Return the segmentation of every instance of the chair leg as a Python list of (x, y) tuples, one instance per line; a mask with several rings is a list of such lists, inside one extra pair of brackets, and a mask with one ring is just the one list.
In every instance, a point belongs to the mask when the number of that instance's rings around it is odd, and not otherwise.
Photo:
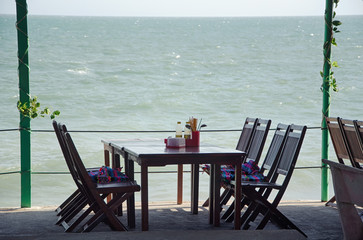
[(207, 199), (206, 200), (202, 205), (204, 207), (208, 207), (209, 205), (209, 198)]
[(128, 227), (132, 229), (136, 227), (135, 212), (135, 194), (131, 194), (133, 195), (127, 199), (127, 211)]
[(61, 215), (65, 208), (71, 204), (75, 198), (79, 196), (80, 192), (78, 189), (70, 196), (56, 209), (57, 215), (57, 216)]
[(68, 222), (75, 216), (87, 205), (87, 201), (84, 197), (80, 197), (77, 201), (74, 202), (74, 206), (71, 207), (73, 208), (69, 208), (67, 212), (60, 216), (56, 224), (58, 225), (65, 221), (66, 222)]
[(108, 223), (112, 230), (121, 231), (127, 231), (127, 229), (120, 221), (116, 216), (115, 212), (122, 203), (134, 194), (133, 192), (128, 192), (130, 193), (121, 194), (117, 194), (110, 202), (106, 204), (103, 200), (99, 201), (95, 204), (99, 206), (99, 209), (92, 218), (88, 220), (79, 230), (81, 232), (88, 232), (94, 229), (102, 220), (106, 219), (107, 223)]
[(334, 203), (336, 200), (334, 195), (328, 202), (326, 202), (325, 206), (330, 206), (330, 203)]
[(270, 219), (271, 215), (270, 211), (268, 210), (264, 215), (262, 219), (259, 223), (256, 228), (256, 230), (260, 230), (264, 228)]
[(229, 206), (222, 216), (221, 219), (225, 219), (227, 223), (228, 222), (232, 222), (234, 217), (235, 216), (232, 216), (232, 220), (231, 221), (227, 221), (230, 215), (235, 215), (233, 214), (234, 212), (234, 206), (235, 200), (233, 200), (232, 204)]
[(226, 188), (223, 192), (220, 199), (221, 199), (220, 206), (221, 206), (221, 210), (223, 210), (223, 208), (222, 207), (227, 204), (230, 199), (233, 195), (234, 192), (233, 189), (228, 189)]
[[(234, 218), (234, 206), (232, 205), (229, 207), (232, 209), (227, 209), (226, 213), (227, 211), (231, 211), (230, 212), (225, 221), (228, 222), (233, 222)], [(248, 198), (244, 197), (243, 196), (241, 203), (241, 210), (243, 210), (245, 206), (250, 204), (251, 201)], [(241, 222), (241, 226), (242, 224), (244, 222)]]
[(83, 195), (79, 193), (79, 194), (74, 197), (67, 205), (58, 212), (57, 216), (62, 217), (68, 214), (76, 208), (79, 202), (83, 199), (84, 199)]
[[(85, 212), (81, 214), (81, 216), (77, 218), (74, 222), (65, 229), (65, 232), (72, 232), (86, 217), (94, 210), (95, 206), (96, 205), (92, 204), (91, 205)], [(63, 222), (62, 225), (64, 226)]]

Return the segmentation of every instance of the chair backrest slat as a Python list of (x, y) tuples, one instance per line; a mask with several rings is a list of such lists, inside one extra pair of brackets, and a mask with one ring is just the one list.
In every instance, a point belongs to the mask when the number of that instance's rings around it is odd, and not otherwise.
[(340, 126), (342, 130), (344, 141), (345, 139), (346, 146), (350, 154), (351, 158), (351, 163), (354, 167), (361, 168), (359, 162), (363, 162), (363, 154), (359, 138), (359, 134), (357, 134), (356, 128), (353, 120), (344, 119), (340, 119)]
[(244, 124), (239, 140), (237, 144), (236, 150), (245, 151), (243, 152), (248, 152), (253, 134), (255, 130), (257, 123), (257, 119), (255, 118), (251, 118), (247, 117), (244, 123)]
[(360, 121), (356, 120), (355, 119), (354, 124), (356, 131), (357, 137), (360, 144), (360, 148), (363, 153), (363, 121)]
[(271, 122), (271, 120), (259, 119), (258, 118), (254, 133), (253, 134), (251, 142), (250, 147), (247, 154), (247, 160), (254, 160), (257, 165), (259, 162), (268, 133), (270, 128)]
[(294, 125), (291, 125), (288, 133), (286, 139), (285, 143), (283, 147), (279, 162), (277, 169), (278, 174), (281, 174), (286, 176), (290, 174), (291, 175), (296, 163), (301, 147), (305, 134), (306, 130), (306, 126), (302, 126), (296, 125), (292, 124)]
[(79, 179), (78, 174), (76, 171), (75, 166), (73, 162), (71, 154), (65, 139), (64, 136), (64, 132), (68, 131), (67, 130), (66, 126), (59, 123), (58, 123), (54, 120), (52, 124), (57, 138), (63, 154), (65, 160), (68, 168), (74, 181), (78, 188), (82, 188), (83, 187), (80, 183)]
[(326, 121), (330, 136), (331, 142), (332, 140), (333, 145), (337, 158), (340, 163), (344, 164), (344, 159), (350, 161), (350, 158), (348, 150), (344, 141), (343, 135), (339, 124), (340, 118), (326, 117), (325, 119)]
[(285, 177), (281, 181), (281, 187), (276, 196), (274, 200), (274, 204), (277, 205), (281, 199), (287, 187), (292, 175), (296, 162), (298, 158), (307, 127), (305, 126), (301, 126), (292, 124), (289, 129), (285, 142), (280, 155), (278, 166), (271, 179), (271, 182), (277, 182), (277, 180), (281, 175)]
[(99, 202), (100, 200), (99, 195), (96, 189), (96, 186), (92, 181), (83, 163), (71, 137), (69, 133), (65, 130), (64, 129), (63, 135), (64, 133), (65, 140), (71, 154), (72, 158), (72, 162), (74, 165), (74, 167), (78, 183), (81, 187), (81, 191), (87, 196), (90, 202)]
[(267, 152), (264, 160), (261, 166), (261, 171), (264, 172), (267, 170), (270, 172), (265, 176), (269, 179), (270, 179), (278, 163), (279, 157), (290, 126), (288, 125), (279, 123), (276, 129)]

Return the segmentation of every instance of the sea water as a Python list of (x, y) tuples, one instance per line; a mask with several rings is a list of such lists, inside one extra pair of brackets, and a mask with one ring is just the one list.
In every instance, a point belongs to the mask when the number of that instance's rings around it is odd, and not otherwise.
[[(272, 120), (272, 128), (280, 123), (307, 125), (309, 128), (297, 163), (297, 167), (321, 166), (321, 139), (322, 99), (320, 72), (323, 66), (324, 17), (181, 18), (93, 17), (28, 16), (30, 83), (30, 94), (37, 97), (42, 106), (61, 111), (57, 120), (66, 124), (69, 130), (97, 131), (172, 131), (159, 133), (99, 133), (74, 132), (72, 136), (83, 160), (88, 167), (102, 166), (103, 162), (103, 150), (102, 139), (153, 137), (162, 138), (172, 135), (177, 121), (186, 122), (191, 116), (201, 119), (207, 126), (204, 130), (241, 130), (245, 117), (258, 117)], [(338, 27), (341, 32), (335, 35), (338, 46), (332, 49), (332, 58), (341, 67), (333, 69), (339, 88), (339, 93), (331, 93), (330, 115), (363, 120), (362, 104), (363, 56), (363, 16), (336, 16), (344, 24)], [(0, 81), (1, 85), (0, 130), (9, 130), (0, 132), (0, 173), (15, 172), (20, 170), (19, 131), (9, 131), (19, 127), (19, 114), (15, 106), (18, 99), (17, 46), (16, 17), (11, 15), (0, 15)], [(67, 169), (54, 133), (36, 130), (52, 130), (50, 118), (39, 118), (31, 121), (32, 161), (32, 182), (32, 205), (55, 205), (60, 203), (76, 188), (69, 174), (56, 174)], [(320, 199), (321, 179), (319, 168), (296, 169), (284, 199)], [(150, 201), (176, 200), (176, 174), (172, 173), (150, 174)], [(0, 174), (0, 207), (20, 206), (20, 174)], [(235, 149), (241, 131), (201, 132), (201, 141)], [(208, 194), (208, 175), (201, 174), (200, 199), (205, 199)], [(189, 200), (190, 175), (184, 173), (184, 199)], [(175, 170), (174, 165), (166, 168), (151, 168), (152, 171)], [(271, 130), (266, 144), (265, 153), (272, 136)], [(331, 146), (330, 159), (336, 159)], [(38, 174), (49, 171), (53, 174)]]

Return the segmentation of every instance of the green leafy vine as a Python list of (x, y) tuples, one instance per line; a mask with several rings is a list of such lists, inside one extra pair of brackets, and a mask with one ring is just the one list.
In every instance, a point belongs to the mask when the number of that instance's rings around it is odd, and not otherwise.
[(60, 111), (57, 110), (52, 112), (51, 111), (48, 107), (43, 108), (45, 109), (40, 109), (40, 104), (36, 96), (32, 97), (30, 95), (29, 104), (27, 102), (23, 103), (19, 100), (17, 103), (17, 107), (22, 116), (34, 119), (38, 117), (44, 117), (48, 115), (49, 115), (51, 119), (54, 119), (55, 117), (60, 115)]
[[(343, 23), (342, 22), (338, 20), (334, 20), (336, 16), (336, 12), (334, 10), (332, 18), (333, 16), (332, 26), (330, 26), (331, 34), (331, 44), (335, 46), (337, 46), (337, 44), (334, 34), (339, 33), (338, 26), (339, 26)], [(330, 74), (327, 78), (329, 85), (333, 90), (334, 92), (338, 92), (338, 87), (336, 79), (334, 75), (334, 72), (331, 69), (330, 73)], [(338, 62), (337, 61), (333, 61), (330, 59), (328, 59), (328, 62), (330, 69), (334, 68), (332, 67), (339, 68)], [(340, 0), (333, 0), (335, 7), (336, 9)], [(324, 49), (329, 48), (328, 43), (327, 41), (325, 44), (324, 42)], [(322, 78), (324, 78), (324, 75), (322, 71), (320, 73)]]

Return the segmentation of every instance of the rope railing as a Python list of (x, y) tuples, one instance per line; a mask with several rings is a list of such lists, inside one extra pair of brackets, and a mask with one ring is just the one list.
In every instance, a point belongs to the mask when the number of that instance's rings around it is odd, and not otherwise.
[[(32, 175), (48, 175), (46, 174), (66, 175), (70, 174), (70, 172), (62, 171), (46, 171), (42, 172), (36, 171), (38, 172), (31, 172)], [(176, 170), (167, 170), (165, 171), (150, 171), (147, 173), (158, 174), (175, 174), (179, 172)], [(304, 167), (295, 167), (296, 170), (311, 169), (320, 169), (323, 167), (321, 166), (306, 166)], [(0, 177), (1, 175), (14, 174), (19, 174), (22, 172), (20, 171), (13, 171), (9, 172), (0, 172)], [(191, 173), (191, 171), (189, 170), (183, 170), (183, 173)], [(142, 172), (138, 171), (133, 172), (136, 174), (140, 174)], [(202, 173), (205, 171), (201, 170), (198, 172)]]
[[(146, 131), (138, 130), (68, 130), (68, 132), (81, 133), (156, 133), (175, 132), (175, 130), (150, 130)], [(59, 171), (48, 171), (42, 172), (36, 171), (32, 171), (31, 174), (34, 175), (57, 174), (69, 174), (69, 172)], [(216, 129), (212, 130), (203, 130), (200, 132), (229, 132), (242, 131), (242, 129)], [(300, 167), (298, 166), (294, 168), (297, 169), (319, 169), (323, 167), (321, 166), (308, 166)], [(45, 133), (51, 133), (55, 131), (53, 130), (40, 130), (36, 129), (30, 131), (34, 132)], [(171, 171), (168, 170), (164, 171), (151, 171), (148, 173), (177, 173), (177, 171)], [(0, 175), (15, 174), (21, 173), (21, 171), (13, 171), (9, 172), (0, 172)], [(22, 128), (17, 128), (15, 129), (0, 129), (0, 132), (13, 131), (20, 131), (21, 129)], [(314, 130), (319, 129), (323, 130), (325, 128), (319, 127), (307, 127), (307, 129), (311, 129)], [(187, 173), (191, 171), (185, 170), (184, 169), (183, 173)], [(273, 131), (277, 129), (271, 128), (268, 130)], [(136, 174), (140, 174), (140, 172), (135, 172)], [(202, 172), (204, 171), (199, 171)]]
[[(81, 133), (158, 133), (171, 132), (175, 132), (175, 130), (68, 130), (68, 132)], [(201, 132), (229, 132), (242, 131), (242, 129), (214, 129), (210, 130), (201, 130)], [(12, 129), (0, 129), (0, 132), (14, 131), (27, 130), (29, 129), (21, 128), (14, 128)], [(54, 130), (34, 129), (30, 130), (33, 132), (46, 133), (54, 132)], [(320, 126), (318, 127), (307, 127), (307, 129), (312, 129), (312, 130), (316, 129), (325, 130), (328, 128), (323, 128)], [(275, 128), (270, 128), (269, 131), (274, 131), (277, 129)]]

